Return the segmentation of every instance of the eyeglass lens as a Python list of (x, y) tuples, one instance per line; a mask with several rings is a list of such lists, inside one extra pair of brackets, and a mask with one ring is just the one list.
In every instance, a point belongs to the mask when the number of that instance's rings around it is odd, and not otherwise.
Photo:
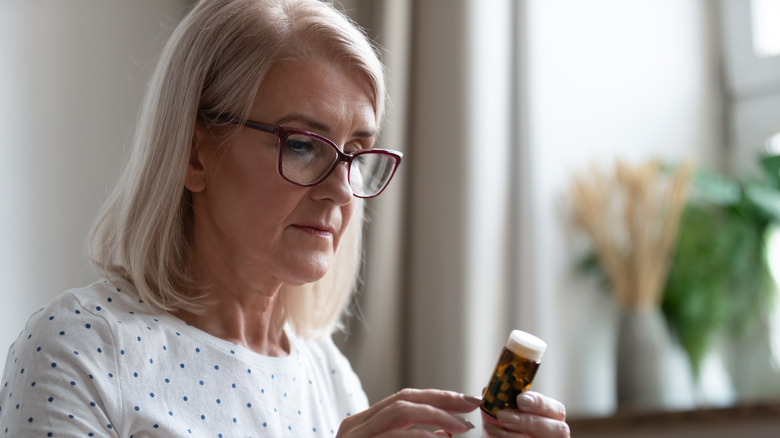
[[(310, 185), (325, 177), (332, 170), (339, 158), (338, 153), (333, 146), (316, 138), (301, 133), (294, 133), (283, 137), (280, 152), (280, 169), (283, 176), (290, 181), (304, 185)], [(392, 175), (395, 164), (395, 158), (378, 151), (367, 150), (356, 153), (349, 170), (349, 177), (351, 189), (356, 196), (369, 197), (378, 194), (387, 184)]]

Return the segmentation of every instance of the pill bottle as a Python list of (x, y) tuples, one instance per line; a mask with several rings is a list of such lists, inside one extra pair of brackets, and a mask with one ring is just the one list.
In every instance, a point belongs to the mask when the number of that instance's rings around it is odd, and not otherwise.
[(483, 403), (480, 409), (494, 418), (499, 410), (508, 408), (517, 409), (516, 399), (519, 394), (528, 390), (540, 364), (542, 356), (546, 349), (546, 343), (535, 336), (519, 330), (513, 330), (510, 334), (509, 338), (499, 357), (498, 362), (483, 396)]

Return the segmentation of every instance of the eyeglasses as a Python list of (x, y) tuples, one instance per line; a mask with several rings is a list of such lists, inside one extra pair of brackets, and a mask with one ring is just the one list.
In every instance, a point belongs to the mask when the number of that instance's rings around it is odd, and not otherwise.
[(300, 186), (314, 186), (324, 181), (342, 161), (348, 163), (348, 179), (352, 192), (356, 197), (369, 198), (379, 195), (388, 185), (401, 161), (403, 154), (397, 151), (381, 149), (365, 149), (350, 153), (343, 153), (334, 142), (320, 135), (304, 130), (248, 120), (243, 120), (227, 117), (218, 117), (214, 119), (227, 123), (245, 126), (259, 131), (276, 135), (278, 139), (277, 156), (277, 168), (279, 173), (285, 180)]

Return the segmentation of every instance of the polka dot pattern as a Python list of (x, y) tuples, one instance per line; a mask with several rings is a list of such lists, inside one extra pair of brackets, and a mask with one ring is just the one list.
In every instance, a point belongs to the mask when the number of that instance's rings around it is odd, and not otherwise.
[(0, 386), (0, 437), (31, 436), (191, 436), (205, 437), (334, 436), (343, 418), (367, 408), (368, 402), (356, 376), (345, 359), (330, 340), (300, 340), (290, 335), (292, 353), (284, 358), (265, 357), (196, 329), (168, 314), (154, 310), (143, 303), (129, 283), (103, 281), (84, 288), (67, 292), (33, 315), (15, 343), (11, 346)]

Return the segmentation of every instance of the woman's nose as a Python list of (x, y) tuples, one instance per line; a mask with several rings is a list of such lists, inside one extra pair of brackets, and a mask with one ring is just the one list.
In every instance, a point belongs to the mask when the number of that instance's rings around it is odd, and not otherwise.
[(353, 197), (353, 193), (349, 179), (349, 163), (345, 162), (340, 162), (333, 170), (328, 177), (314, 188), (313, 195), (325, 199), (330, 199), (338, 205), (344, 205), (350, 202)]

